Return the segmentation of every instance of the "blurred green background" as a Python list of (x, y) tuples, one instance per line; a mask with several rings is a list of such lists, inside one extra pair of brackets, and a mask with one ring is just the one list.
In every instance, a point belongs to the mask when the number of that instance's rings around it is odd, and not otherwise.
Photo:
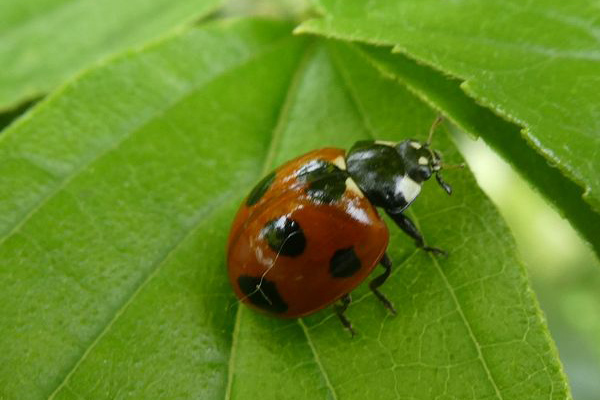
[(455, 138), (480, 186), (497, 206), (511, 229), (529, 273), (530, 280), (546, 317), (552, 335), (556, 343), (576, 400), (596, 400), (600, 398), (600, 321), (600, 264), (590, 248), (564, 219), (506, 163), (481, 140), (475, 141), (461, 132), (455, 132)]

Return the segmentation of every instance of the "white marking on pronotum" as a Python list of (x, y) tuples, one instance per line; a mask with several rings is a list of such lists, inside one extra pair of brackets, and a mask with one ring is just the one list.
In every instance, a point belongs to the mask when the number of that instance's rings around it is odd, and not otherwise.
[(427, 165), (428, 163), (428, 159), (426, 157), (422, 156), (420, 158), (419, 156), (418, 163), (421, 165)]
[(397, 185), (397, 192), (401, 193), (407, 203), (411, 203), (419, 194), (421, 189), (421, 185), (410, 178), (409, 176), (405, 175), (400, 181)]
[(422, 146), (419, 142), (411, 141), (410, 144), (410, 146), (416, 149), (420, 149)]
[(363, 193), (353, 180), (353, 179), (349, 177), (345, 180), (346, 190), (352, 191), (360, 197), (364, 197), (364, 195)]
[(389, 141), (376, 140), (375, 143), (376, 144), (384, 145), (392, 147), (396, 146), (397, 143)]
[(346, 170), (346, 164), (343, 156), (339, 156), (333, 160), (333, 164), (334, 164), (343, 170)]

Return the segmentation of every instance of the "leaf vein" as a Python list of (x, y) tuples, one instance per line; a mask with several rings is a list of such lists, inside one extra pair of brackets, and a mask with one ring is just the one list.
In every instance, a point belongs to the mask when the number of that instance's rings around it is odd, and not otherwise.
[(319, 369), (323, 376), (325, 383), (327, 387), (331, 393), (333, 399), (337, 400), (338, 398), (334, 388), (324, 367), (317, 352), (313, 342), (306, 326), (301, 318), (298, 318), (297, 320), (303, 331), (307, 340), (309, 346), (313, 355), (315, 362), (319, 368)]
[[(303, 75), (309, 59), (313, 52), (315, 45), (311, 44), (305, 50), (292, 77), (276, 121), (273, 130), (270, 143), (268, 147), (260, 176), (266, 174), (274, 160), (284, 129), (286, 121), (289, 119), (289, 113), (291, 108), (292, 100), (295, 96), (299, 87), (300, 79)], [(228, 364), (228, 372), (225, 396), (225, 400), (231, 399), (234, 376), (234, 372), (239, 334), (240, 329), (242, 308), (239, 300), (237, 306), (231, 344), (230, 356)]]
[(169, 102), (163, 107), (158, 109), (152, 116), (139, 122), (136, 127), (128, 131), (121, 137), (117, 138), (113, 144), (99, 151), (97, 155), (83, 161), (81, 165), (73, 170), (61, 181), (35, 204), (33, 206), (4, 236), (0, 237), (0, 245), (22, 228), (27, 221), (41, 209), (56, 195), (67, 186), (73, 180), (84, 172), (88, 167), (112, 152), (116, 150), (128, 139), (171, 109), (192, 93), (196, 92), (219, 78), (239, 69), (249, 64), (264, 55), (278, 48), (287, 41), (285, 38), (275, 42), (258, 53), (248, 57), (243, 58), (243, 60), (217, 73), (208, 80), (198, 85), (191, 85), (189, 89), (182, 92)]
[[(465, 326), (474, 345), (484, 370), (497, 396), (500, 400), (504, 400), (487, 364), (480, 345), (462, 309), (462, 307), (452, 287), (437, 260), (432, 254), (431, 256), (436, 267), (436, 268), (449, 292), (456, 307), (462, 321)], [(340, 66), (338, 61), (337, 66), (343, 81), (349, 93), (348, 94), (362, 118), (364, 127), (370, 136), (375, 139), (371, 125), (367, 118), (363, 108), (351, 84), (347, 75)], [(416, 217), (414, 216), (414, 212), (410, 212), (416, 223), (418, 223)]]
[[(452, 299), (456, 306), (456, 309), (462, 321), (468, 332), (469, 336), (475, 347), (480, 361), (489, 380), (497, 396), (500, 400), (504, 400), (484, 356), (482, 351), (482, 347), (475, 335), (469, 322), (465, 315), (460, 302), (459, 301), (453, 288), (435, 256), (430, 254), (430, 256), (448, 291)], [(411, 213), (415, 221), (414, 213)]]
[(92, 342), (87, 346), (85, 350), (53, 392), (49, 395), (48, 400), (52, 400), (63, 388), (67, 386), (70, 379), (96, 346), (125, 312), (129, 306), (147, 285), (158, 273), (163, 265), (188, 238), (201, 227), (203, 222), (211, 215), (220, 209), (224, 209), (232, 203), (225, 201), (234, 197), (235, 190), (230, 190), (217, 197), (211, 202), (200, 210), (194, 224), (177, 239), (155, 263), (151, 270), (140, 282), (126, 298), (125, 302), (117, 309), (113, 316), (104, 327), (96, 336)]

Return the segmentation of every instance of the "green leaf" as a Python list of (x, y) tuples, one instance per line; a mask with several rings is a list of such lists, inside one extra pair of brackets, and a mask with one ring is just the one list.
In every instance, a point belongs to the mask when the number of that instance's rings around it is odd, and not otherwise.
[[(289, 25), (272, 22), (245, 20), (191, 29), (136, 53), (125, 55), (84, 74), (9, 128), (0, 139), (0, 181), (0, 206), (4, 217), (0, 249), (0, 355), (0, 397), (8, 399), (133, 398), (274, 399), (489, 398), (506, 399), (569, 398), (568, 389), (557, 355), (530, 289), (509, 231), (467, 170), (445, 175), (456, 191), (450, 198), (434, 183), (427, 183), (411, 214), (430, 243), (451, 251), (450, 257), (437, 259), (415, 248), (411, 240), (390, 224), (391, 238), (389, 252), (395, 264), (394, 273), (383, 289), (396, 305), (398, 316), (390, 316), (363, 285), (356, 292), (348, 314), (359, 334), (352, 340), (329, 309), (297, 321), (273, 319), (238, 305), (228, 284), (225, 262), (225, 247), (229, 226), (238, 205), (256, 181), (276, 165), (310, 149), (327, 146), (348, 147), (358, 139), (400, 140), (409, 137), (424, 138), (435, 113), (401, 86), (382, 77), (352, 46), (291, 36)], [(446, 135), (440, 133), (434, 141), (450, 163), (461, 159)]]
[(198, 19), (216, 8), (223, 0), (182, 0), (178, 1), (158, 0), (97, 0), (93, 1), (75, 0), (3, 0), (0, 4), (0, 87), (0, 110), (12, 108), (18, 104), (44, 95), (79, 70), (116, 52), (141, 44), (178, 25)]
[[(324, 17), (306, 22), (299, 30), (381, 45), (395, 46), (394, 50), (462, 80), (461, 88), (478, 103), (525, 128), (521, 133), (527, 145), (543, 156), (546, 162), (560, 169), (584, 193), (584, 199), (597, 214), (600, 210), (600, 166), (598, 129), (600, 94), (598, 76), (600, 65), (596, 30), (599, 11), (597, 4), (583, 0), (564, 2), (545, 0), (530, 2), (497, 0), (487, 1), (468, 0), (452, 1), (425, 0), (416, 2), (407, 0), (363, 1), (321, 0), (320, 5)], [(525, 153), (520, 143), (514, 153)], [(545, 183), (534, 181), (541, 187)]]
[(499, 117), (490, 110), (478, 105), (461, 90), (459, 80), (448, 76), (443, 76), (431, 68), (417, 63), (402, 54), (391, 54), (389, 48), (364, 45), (359, 47), (362, 54), (385, 75), (398, 80), (404, 84), (421, 99), (442, 112), (463, 130), (479, 136), (510, 162), (515, 169), (526, 179), (535, 185), (540, 192), (559, 210), (593, 247), (597, 255), (600, 255), (600, 217), (582, 197), (582, 189), (574, 182), (563, 175), (559, 169), (548, 164), (547, 160), (526, 143), (522, 137), (519, 127)]

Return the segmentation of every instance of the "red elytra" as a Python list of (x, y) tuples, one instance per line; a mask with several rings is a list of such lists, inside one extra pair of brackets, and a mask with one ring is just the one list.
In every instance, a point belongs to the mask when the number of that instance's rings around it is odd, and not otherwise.
[(345, 150), (326, 148), (313, 151), (288, 162), (261, 181), (240, 207), (234, 220), (229, 237), (227, 257), (229, 278), (238, 298), (250, 307), (279, 317), (290, 318), (308, 315), (326, 307), (350, 292), (371, 273), (385, 253), (389, 237), (388, 229), (375, 208), (345, 173)]

